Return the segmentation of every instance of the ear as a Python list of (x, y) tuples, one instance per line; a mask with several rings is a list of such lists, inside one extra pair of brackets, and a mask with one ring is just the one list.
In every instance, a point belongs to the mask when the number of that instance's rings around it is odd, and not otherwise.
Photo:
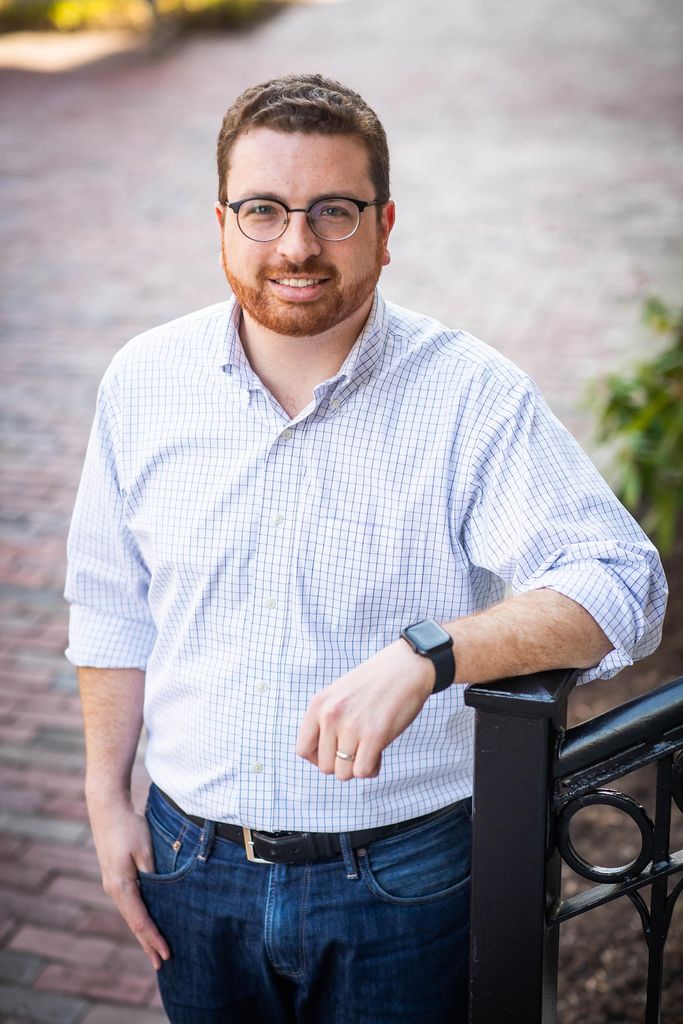
[(380, 224), (380, 228), (384, 244), (384, 253), (382, 262), (382, 266), (386, 266), (391, 262), (391, 257), (387, 247), (390, 234), (395, 224), (396, 212), (395, 204), (391, 199), (383, 208)]
[(218, 223), (219, 229), (220, 243), (218, 255), (220, 268), (225, 272), (224, 241), (224, 231), (225, 217), (227, 210), (220, 202), (216, 202), (214, 206), (214, 210)]

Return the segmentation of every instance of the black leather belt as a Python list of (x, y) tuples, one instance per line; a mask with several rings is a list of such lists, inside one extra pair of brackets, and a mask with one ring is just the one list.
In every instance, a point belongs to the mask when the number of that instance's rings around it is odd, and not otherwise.
[[(338, 856), (342, 853), (340, 833), (282, 832), (266, 832), (223, 822), (215, 822), (214, 827), (216, 836), (244, 846), (248, 860), (259, 863), (300, 863)], [(348, 833), (351, 849), (357, 849), (373, 842), (401, 834), (425, 823), (444, 817), (465, 801), (460, 801), (435, 811), (403, 822)], [(159, 790), (160, 794), (168, 804), (187, 820), (202, 828), (209, 822), (205, 819), (185, 813), (168, 795)]]

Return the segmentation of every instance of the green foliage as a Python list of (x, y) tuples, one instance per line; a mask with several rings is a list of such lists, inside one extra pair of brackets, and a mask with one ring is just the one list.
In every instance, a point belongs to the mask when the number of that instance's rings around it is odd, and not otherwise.
[(154, 11), (161, 18), (185, 28), (202, 27), (245, 27), (271, 13), (278, 5), (276, 0), (155, 0), (154, 5), (148, 0), (0, 0), (0, 31), (37, 30), (53, 29), (68, 31), (80, 29), (124, 26), (142, 28), (152, 24)]
[(643, 320), (657, 334), (667, 336), (669, 343), (656, 357), (641, 364), (628, 376), (610, 375), (592, 395), (598, 412), (598, 441), (609, 442), (613, 449), (616, 473), (615, 490), (625, 505), (642, 518), (644, 528), (651, 534), (663, 553), (671, 552), (677, 537), (676, 530), (683, 514), (683, 310), (676, 313), (657, 298), (650, 298), (644, 305)]

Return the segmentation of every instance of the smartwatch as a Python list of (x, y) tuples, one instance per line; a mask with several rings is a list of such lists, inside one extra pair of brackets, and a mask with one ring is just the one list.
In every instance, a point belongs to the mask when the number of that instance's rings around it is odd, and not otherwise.
[(456, 665), (453, 650), (453, 639), (447, 631), (433, 619), (427, 618), (404, 628), (401, 632), (401, 637), (406, 640), (416, 653), (431, 660), (436, 670), (436, 679), (432, 693), (438, 693), (449, 687), (454, 681)]

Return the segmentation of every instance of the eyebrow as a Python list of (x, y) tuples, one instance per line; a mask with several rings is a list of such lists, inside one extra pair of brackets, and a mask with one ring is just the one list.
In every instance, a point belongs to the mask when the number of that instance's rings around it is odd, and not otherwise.
[(246, 191), (244, 198), (256, 198), (267, 199), (278, 202), (284, 202), (283, 198), (277, 194), (265, 191), (264, 192), (256, 191), (251, 191), (253, 192)]
[[(286, 199), (276, 193), (264, 191), (264, 192), (255, 191), (250, 193), (247, 192), (242, 199), (256, 198), (261, 199), (265, 199), (281, 203), (287, 206), (289, 205)], [(338, 198), (342, 198), (355, 199), (356, 197), (344, 191), (328, 192), (315, 196), (305, 205), (310, 206), (317, 202)]]

